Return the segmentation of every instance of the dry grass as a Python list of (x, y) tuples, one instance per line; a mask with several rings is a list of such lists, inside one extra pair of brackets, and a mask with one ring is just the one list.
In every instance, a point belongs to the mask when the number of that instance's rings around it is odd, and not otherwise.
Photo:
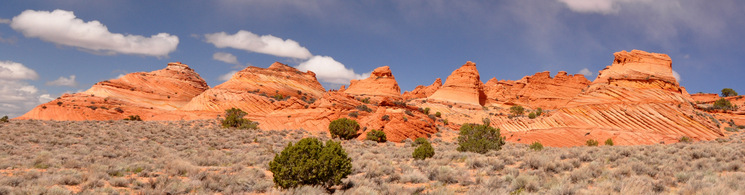
[[(321, 187), (309, 186), (288, 190), (280, 190), (273, 187), (271, 172), (267, 171), (269, 161), (290, 142), (314, 135), (302, 130), (266, 131), (221, 129), (215, 121), (141, 122), (134, 121), (66, 122), (32, 121), (12, 121), (0, 126), (0, 182), (0, 194), (115, 194), (119, 193), (170, 194), (194, 193), (199, 194), (223, 193), (317, 194), (327, 192)], [(411, 143), (382, 143), (352, 140), (341, 143), (353, 161), (353, 172), (334, 193), (339, 194), (410, 194), (414, 193), (435, 194), (505, 194), (515, 192), (532, 194), (745, 194), (745, 153), (742, 133), (717, 141), (667, 145), (554, 148), (548, 147), (541, 151), (528, 150), (527, 145), (509, 143), (501, 150), (481, 154), (456, 152), (457, 144), (441, 140), (433, 141), (435, 157), (425, 160), (414, 160), (411, 156), (414, 148)]]

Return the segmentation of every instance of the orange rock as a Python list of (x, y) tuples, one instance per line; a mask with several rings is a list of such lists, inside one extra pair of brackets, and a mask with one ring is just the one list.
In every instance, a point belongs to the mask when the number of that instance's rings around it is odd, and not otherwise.
[(485, 85), (485, 92), (488, 97), (488, 102), (495, 103), (499, 103), (512, 105), (516, 104), (532, 108), (553, 109), (562, 107), (573, 98), (583, 91), (582, 90), (588, 87), (591, 82), (581, 74), (569, 75), (565, 72), (561, 71), (552, 79), (549, 71), (534, 74), (533, 76), (527, 76), (517, 81), (498, 81), (494, 78), (490, 79)]
[(480, 107), (484, 105), (486, 100), (486, 96), (483, 90), (483, 83), (482, 83), (477, 69), (475, 63), (468, 61), (468, 62), (453, 72), (448, 77), (444, 85), (428, 98), (432, 100), (464, 104), (475, 105)]
[(383, 66), (375, 69), (371, 74), (369, 78), (362, 80), (352, 80), (349, 86), (344, 92), (349, 94), (358, 95), (382, 96), (395, 97), (400, 97), (401, 95), (400, 89), (389, 67), (387, 66)]
[(420, 85), (410, 92), (404, 92), (403, 96), (405, 100), (413, 99), (426, 98), (430, 96), (436, 92), (441, 86), (442, 88), (442, 82), (440, 78), (437, 78), (432, 84), (428, 86), (424, 86)]

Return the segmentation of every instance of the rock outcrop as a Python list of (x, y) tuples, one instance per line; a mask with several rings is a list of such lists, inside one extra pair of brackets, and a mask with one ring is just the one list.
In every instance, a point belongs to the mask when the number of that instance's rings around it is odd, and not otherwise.
[(590, 82), (582, 74), (570, 75), (561, 70), (553, 79), (550, 75), (550, 72), (547, 71), (528, 76), (516, 81), (505, 80), (499, 81), (494, 78), (490, 79), (485, 85), (485, 92), (488, 98), (487, 103), (499, 103), (511, 105), (520, 105), (531, 108), (554, 109), (562, 107), (589, 86)]
[(396, 81), (389, 67), (386, 66), (376, 68), (371, 74), (370, 77), (362, 80), (352, 80), (348, 88), (344, 90), (339, 89), (346, 93), (354, 95), (380, 96), (395, 97), (401, 97), (401, 92), (399, 86)]
[(278, 62), (276, 62), (266, 69), (252, 66), (238, 72), (229, 80), (224, 83), (214, 87), (197, 96), (182, 108), (182, 110), (220, 112), (232, 108), (238, 108), (251, 114), (261, 115), (277, 109), (273, 102), (290, 98), (297, 98), (306, 101), (310, 101), (322, 97), (325, 90), (317, 80), (314, 73), (310, 71), (302, 72), (294, 68)]
[(414, 90), (410, 91), (404, 92), (403, 97), (405, 100), (414, 99), (426, 98), (430, 96), (436, 92), (443, 85), (441, 79), (437, 78), (432, 84), (428, 86), (424, 86), (420, 85), (415, 88)]
[(565, 137), (572, 141), (591, 139), (603, 140), (610, 138), (622, 145), (672, 143), (684, 136), (697, 140), (711, 140), (724, 135), (711, 120), (697, 113), (684, 96), (677, 82), (672, 75), (671, 60), (667, 55), (650, 53), (635, 50), (631, 52), (616, 52), (613, 64), (602, 71), (588, 89), (576, 96), (562, 108), (546, 117), (542, 117), (534, 120), (524, 119), (501, 121), (503, 120), (492, 120), (503, 130), (514, 132), (512, 140), (533, 141), (537, 140), (548, 145), (560, 146), (577, 145), (570, 141), (560, 141)]
[(484, 105), (486, 101), (486, 94), (484, 93), (483, 84), (480, 79), (479, 73), (474, 62), (468, 61), (468, 62), (451, 73), (448, 77), (444, 85), (428, 98), (432, 100), (448, 102), (459, 104), (465, 104), (479, 106), (479, 107)]

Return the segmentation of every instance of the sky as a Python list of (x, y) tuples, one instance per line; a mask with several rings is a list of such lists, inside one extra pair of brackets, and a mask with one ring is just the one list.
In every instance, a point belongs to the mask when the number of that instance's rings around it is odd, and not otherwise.
[(267, 67), (276, 61), (304, 70), (312, 70), (327, 90), (347, 85), (351, 79), (366, 78), (375, 67), (389, 66), (403, 91), (410, 91), (418, 85), (429, 85), (437, 78), (445, 79), (452, 71), (469, 61), (476, 62), (483, 83), (492, 78), (503, 80), (517, 80), (541, 71), (580, 73), (594, 81), (598, 71), (611, 64), (614, 52), (637, 49), (670, 55), (680, 84), (690, 92), (719, 93), (722, 88), (731, 88), (745, 94), (745, 0), (517, 0), (451, 1), (443, 0), (371, 1), (319, 0), (290, 1), (282, 0), (147, 1), (8, 0), (0, 2), (0, 115), (19, 116), (41, 103), (50, 101), (64, 94), (85, 91), (97, 82), (117, 78), (127, 73), (152, 71), (165, 68), (168, 62), (181, 62), (190, 66), (213, 87), (229, 79), (232, 74), (248, 66)]

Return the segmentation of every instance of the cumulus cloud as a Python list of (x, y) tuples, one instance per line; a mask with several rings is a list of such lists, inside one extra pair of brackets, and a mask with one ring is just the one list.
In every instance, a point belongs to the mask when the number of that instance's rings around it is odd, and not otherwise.
[(588, 13), (611, 14), (618, 13), (619, 8), (620, 10), (619, 4), (624, 3), (650, 3), (653, 1), (647, 0), (558, 0), (566, 5), (573, 11), (581, 13)]
[(129, 54), (162, 57), (176, 50), (179, 40), (177, 36), (166, 33), (161, 33), (147, 37), (139, 35), (135, 35), (115, 33), (110, 32), (107, 27), (100, 22), (95, 20), (86, 22), (76, 17), (73, 12), (64, 10), (44, 11), (26, 10), (19, 15), (14, 17), (10, 23), (11, 28), (22, 33), (25, 37), (32, 37), (57, 44), (75, 47), (96, 53), (103, 53), (111, 55), (116, 54)]
[(237, 59), (237, 57), (232, 54), (223, 52), (217, 52), (213, 54), (213, 59), (216, 60), (224, 62), (230, 64), (240, 64)]
[(673, 77), (679, 82), (681, 81), (681, 77), (680, 77), (679, 73), (674, 70), (671, 72), (673, 73)]
[(220, 76), (220, 77), (217, 78), (222, 81), (226, 81), (232, 78), (233, 75), (238, 72), (238, 71), (233, 70), (235, 71), (232, 71)]
[(351, 69), (346, 68), (341, 62), (335, 61), (332, 57), (326, 56), (314, 56), (307, 61), (300, 63), (296, 68), (302, 71), (306, 71), (309, 70), (314, 72), (319, 80), (323, 82), (334, 84), (349, 84), (350, 80), (357, 79), (363, 79), (369, 77), (369, 73), (361, 74), (357, 74)]
[(41, 91), (34, 86), (23, 81), (26, 80), (34, 80), (38, 78), (38, 74), (33, 70), (20, 63), (9, 61), (0, 61), (0, 114), (15, 117), (20, 115), (26, 112), (40, 103), (50, 101), (52, 95), (46, 94), (41, 94)]
[(307, 59), (312, 56), (308, 49), (302, 46), (296, 41), (289, 39), (284, 40), (280, 38), (270, 35), (262, 35), (260, 36), (248, 31), (241, 30), (234, 34), (228, 34), (224, 32), (220, 32), (211, 34), (205, 34), (206, 42), (213, 44), (216, 48), (224, 48), (228, 47), (247, 51), (260, 53), (283, 57), (287, 57), (301, 59)]
[(587, 76), (591, 76), (594, 74), (587, 68), (585, 68), (581, 70), (577, 73), (580, 74), (581, 74), (587, 77)]
[(76, 87), (78, 84), (76, 80), (75, 81), (76, 76), (75, 75), (71, 75), (68, 77), (60, 77), (56, 80), (47, 82), (46, 85), (57, 86), (63, 86)]

